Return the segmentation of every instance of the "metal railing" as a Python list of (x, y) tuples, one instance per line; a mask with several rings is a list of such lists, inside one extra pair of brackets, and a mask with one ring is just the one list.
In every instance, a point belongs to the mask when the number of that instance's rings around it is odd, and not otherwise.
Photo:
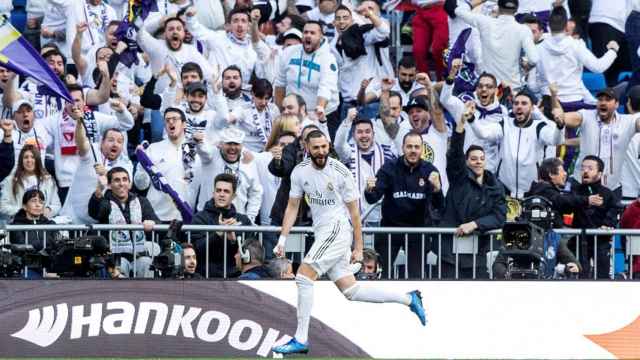
[[(386, 253), (385, 259), (380, 259), (387, 266), (386, 279), (399, 278), (409, 279), (409, 257), (415, 249), (415, 242), (420, 249), (418, 274), (414, 273), (412, 278), (427, 279), (443, 279), (443, 242), (447, 242), (446, 246), (452, 245), (454, 249), (459, 249), (458, 237), (453, 236), (455, 228), (428, 227), (424, 228), (391, 228), (371, 227), (363, 229), (363, 236), (373, 236), (374, 249)], [(211, 263), (210, 254), (218, 251), (222, 251), (222, 277), (227, 278), (231, 268), (228, 260), (229, 242), (227, 238), (229, 231), (243, 236), (249, 233), (254, 234), (262, 244), (264, 233), (279, 233), (280, 228), (273, 226), (222, 226), (184, 225), (182, 230), (184, 242), (190, 243), (193, 233), (204, 233), (205, 249), (204, 254), (199, 254), (198, 262), (205, 267), (204, 277), (209, 278), (211, 274), (210, 269)], [(574, 253), (579, 262), (583, 257), (592, 262), (593, 278), (598, 279), (598, 255), (598, 242), (605, 241), (610, 242), (615, 235), (626, 236), (628, 265), (632, 265), (634, 256), (640, 255), (640, 230), (616, 229), (556, 229), (556, 233), (564, 237), (576, 237)], [(29, 233), (42, 232), (43, 247), (46, 248), (48, 234), (52, 232), (67, 232), (70, 239), (89, 233), (106, 236), (111, 246), (110, 231), (143, 231), (142, 225), (95, 225), (7, 225), (0, 229), (6, 233), (9, 243), (16, 233), (22, 233), (26, 244), (29, 244)], [(472, 250), (465, 252), (452, 250), (455, 270), (451, 278), (460, 279), (460, 257), (464, 255), (472, 257), (472, 278), (477, 278), (477, 270), (482, 268), (482, 264), (478, 264), (478, 257), (484, 258), (483, 254), (479, 254), (477, 241), (472, 241)], [(489, 237), (488, 264), (492, 264), (499, 242), (500, 229), (483, 234)], [(169, 225), (155, 225), (150, 235), (152, 249), (157, 247), (162, 232), (169, 229)], [(616, 250), (611, 246), (608, 252), (610, 269), (608, 278), (614, 279), (616, 266)], [(313, 233), (312, 227), (293, 227), (292, 233), (309, 235)], [(222, 236), (222, 249), (211, 248), (211, 236)], [(593, 240), (593, 254), (581, 254), (584, 242)], [(304, 243), (295, 250), (302, 260), (306, 252)], [(405, 257), (398, 256), (398, 252), (392, 252), (392, 248), (400, 245)], [(487, 265), (487, 271), (491, 280), (494, 276), (492, 266)], [(152, 259), (158, 254), (152, 250), (148, 254)], [(137, 260), (135, 251), (133, 252), (134, 266)], [(629, 270), (629, 276), (633, 279), (633, 271)], [(307, 237), (303, 236), (303, 243)], [(132, 277), (136, 277), (135, 270)]]

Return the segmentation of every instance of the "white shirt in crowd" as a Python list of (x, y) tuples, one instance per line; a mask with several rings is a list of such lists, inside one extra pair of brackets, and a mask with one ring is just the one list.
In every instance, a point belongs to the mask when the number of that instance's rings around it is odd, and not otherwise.
[(554, 35), (548, 38), (538, 46), (540, 58), (536, 68), (537, 79), (536, 83), (543, 94), (549, 95), (548, 85), (554, 83), (558, 86), (558, 97), (561, 102), (570, 102), (586, 100), (591, 104), (594, 100), (587, 89), (582, 80), (583, 71), (584, 67), (595, 73), (602, 73), (610, 67), (618, 56), (614, 50), (608, 50), (602, 57), (598, 58), (588, 49), (583, 41), (575, 39), (562, 33)]
[[(190, 198), (189, 184), (185, 177), (185, 168), (183, 162), (183, 151), (184, 137), (180, 143), (174, 144), (168, 139), (153, 143), (146, 149), (146, 153), (157, 169), (164, 176), (168, 183), (185, 202)], [(170, 221), (174, 219), (182, 219), (181, 215), (170, 196), (152, 186), (150, 177), (139, 163), (135, 169), (134, 182), (136, 188), (143, 190), (148, 189), (147, 198), (154, 209), (159, 219), (163, 221)], [(199, 166), (199, 159), (197, 156), (191, 169), (197, 169)]]
[(103, 165), (107, 171), (114, 167), (123, 167), (132, 179), (133, 175), (133, 165), (127, 155), (125, 146), (119, 157), (112, 161), (107, 159), (105, 155), (101, 152), (99, 144), (92, 144), (93, 150), (97, 158), (97, 162), (93, 157), (92, 151), (89, 151), (83, 156), (78, 156), (79, 162), (77, 167), (73, 175), (73, 179), (67, 197), (60, 214), (71, 218), (74, 224), (91, 224), (97, 222), (88, 215), (88, 207), (89, 201), (97, 186), (98, 178), (94, 166), (98, 163)]
[(623, 33), (625, 32), (625, 24), (628, 13), (627, 12), (627, 2), (630, 0), (620, 0), (616, 1), (604, 0), (593, 0), (591, 10), (589, 17), (589, 24), (598, 23), (602, 23), (607, 24), (619, 31)]
[(325, 39), (319, 48), (311, 54), (305, 52), (302, 44), (288, 47), (284, 52), (280, 70), (275, 83), (275, 87), (286, 87), (286, 94), (298, 94), (304, 98), (308, 111), (314, 111), (316, 107), (318, 97), (322, 97), (328, 101), (325, 110), (325, 114), (330, 114), (337, 110), (339, 103), (338, 80), (338, 69), (335, 57), (331, 52), (329, 45)]
[(22, 207), (22, 199), (24, 194), (27, 190), (36, 188), (43, 192), (45, 198), (44, 205), (45, 208), (50, 208), (51, 212), (49, 218), (55, 217), (58, 213), (61, 207), (60, 199), (57, 192), (57, 188), (55, 181), (51, 175), (47, 175), (43, 181), (38, 181), (35, 175), (25, 177), (22, 183), (18, 185), (16, 193), (13, 192), (13, 184), (15, 173), (15, 168), (13, 174), (4, 179), (1, 185), (2, 191), (0, 199), (0, 215), (5, 218), (13, 217)]
[(508, 82), (516, 92), (525, 85), (522, 80), (520, 69), (520, 60), (523, 49), (530, 64), (537, 64), (539, 57), (533, 39), (533, 35), (527, 26), (517, 23), (513, 16), (501, 15), (496, 18), (471, 12), (468, 5), (464, 4), (457, 7), (455, 11), (456, 15), (472, 26), (478, 29), (482, 46), (482, 67), (481, 72), (485, 71), (495, 75), (499, 82)]
[(290, 198), (305, 198), (300, 201), (306, 201), (311, 211), (314, 231), (318, 232), (334, 226), (338, 222), (345, 223), (350, 217), (345, 204), (354, 201), (359, 198), (352, 175), (345, 165), (335, 159), (328, 157), (325, 167), (320, 170), (313, 167), (311, 159), (304, 160), (295, 167), (291, 175), (291, 181)]
[(581, 181), (580, 166), (584, 157), (588, 155), (596, 155), (604, 162), (605, 166), (604, 172), (602, 180), (602, 184), (612, 190), (616, 190), (620, 185), (620, 181), (621, 173), (629, 143), (634, 135), (637, 131), (637, 125), (640, 115), (629, 115), (614, 113), (614, 117), (610, 123), (606, 124), (601, 121), (597, 114), (597, 110), (580, 110), (579, 113), (582, 117), (582, 122), (580, 128), (580, 149), (573, 176), (576, 180)]
[(632, 138), (627, 149), (625, 156), (625, 161), (621, 171), (622, 196), (626, 198), (637, 198), (640, 194), (640, 134), (635, 134)]
[(274, 176), (268, 169), (268, 164), (274, 159), (270, 151), (265, 151), (254, 155), (257, 170), (260, 175), (259, 177), (260, 183), (263, 189), (260, 211), (260, 220), (258, 224), (266, 226), (271, 225), (271, 219), (270, 215), (282, 178)]
[(201, 181), (194, 180), (192, 194), (194, 197), (199, 193), (196, 206), (197, 211), (203, 210), (206, 202), (210, 200), (214, 192), (214, 184), (213, 180), (218, 174), (225, 173), (230, 173), (237, 177), (237, 189), (233, 203), (238, 213), (245, 214), (254, 222), (257, 217), (261, 207), (262, 195), (263, 191), (255, 161), (248, 161), (243, 154), (238, 161), (234, 163), (229, 163), (223, 158), (219, 149), (203, 143), (199, 143), (196, 149), (202, 161), (201, 174), (195, 177)]

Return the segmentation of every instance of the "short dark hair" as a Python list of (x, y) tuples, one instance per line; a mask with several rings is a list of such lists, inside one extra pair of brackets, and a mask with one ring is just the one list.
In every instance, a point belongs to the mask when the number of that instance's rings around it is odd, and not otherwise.
[(313, 130), (309, 133), (306, 135), (305, 142), (309, 142), (311, 138), (319, 138), (323, 137), (326, 138), (326, 135), (321, 130), (317, 129), (316, 129), (314, 130)]
[(83, 87), (77, 84), (67, 84), (67, 89), (69, 93), (76, 91), (78, 91), (82, 93), (84, 99), (84, 91)]
[(266, 79), (261, 79), (259, 78), (254, 81), (252, 85), (252, 89), (251, 90), (254, 96), (261, 98), (267, 97), (272, 99), (273, 93), (273, 87), (271, 83)]
[(127, 178), (130, 180), (129, 172), (123, 167), (119, 166), (117, 166), (112, 168), (107, 172), (106, 177), (107, 175), (107, 183), (110, 184), (111, 184), (114, 174), (119, 173), (125, 173), (127, 174)]
[(43, 192), (38, 189), (33, 189), (27, 190), (24, 194), (22, 198), (22, 205), (26, 205), (32, 198), (38, 197), (40, 200), (45, 201), (45, 196)]
[(594, 161), (598, 164), (598, 170), (599, 172), (603, 172), (605, 167), (604, 163), (602, 159), (595, 155), (588, 155), (583, 158), (582, 162), (589, 160)]
[(334, 12), (335, 13), (337, 13), (339, 11), (346, 11), (350, 13), (348, 14), (352, 14), (351, 10), (346, 6), (344, 4), (340, 4), (336, 9)]
[(242, 14), (246, 15), (249, 21), (251, 20), (251, 16), (248, 8), (241, 7), (235, 6), (228, 14), (226, 22), (228, 25), (231, 21), (232, 17), (238, 14)]
[(59, 49), (55, 48), (47, 51), (43, 54), (42, 53), (42, 58), (45, 59), (52, 56), (60, 56), (62, 59), (64, 64), (66, 65), (67, 61), (65, 56), (63, 55)]
[(538, 18), (538, 17), (532, 14), (525, 14), (521, 20), (522, 25), (523, 24), (533, 24), (537, 25), (540, 31), (544, 31), (544, 25)]
[(222, 78), (224, 78), (226, 72), (231, 71), (236, 71), (239, 73), (241, 80), (242, 78), (242, 72), (240, 68), (238, 66), (234, 65), (230, 65), (224, 69), (221, 75), (222, 75)]
[(484, 153), (485, 153), (485, 151), (483, 147), (479, 145), (471, 144), (465, 153), (465, 159), (468, 159), (472, 151), (480, 151)]
[(214, 182), (214, 187), (215, 189), (215, 185), (219, 182), (223, 182), (230, 183), (232, 186), (232, 190), (235, 195), (237, 188), (237, 178), (232, 174), (224, 173), (220, 173), (215, 177)]
[(373, 129), (374, 126), (372, 121), (370, 119), (362, 117), (357, 117), (353, 123), (353, 128), (355, 129), (356, 126), (362, 124), (367, 124)]
[(378, 264), (380, 255), (372, 248), (365, 248), (362, 253), (363, 257), (363, 262), (370, 261), (375, 261), (376, 264)]
[(167, 107), (169, 108), (165, 109), (163, 116), (163, 119), (166, 118), (167, 113), (172, 112), (178, 113), (180, 115), (182, 122), (186, 122), (186, 116), (184, 112), (180, 109), (175, 107)]
[(313, 20), (309, 20), (305, 22), (305, 26), (310, 24), (314, 24), (318, 26), (320, 28), (320, 32), (323, 36), (324, 34), (324, 30), (323, 23), (319, 21)]
[(535, 100), (537, 100), (531, 92), (526, 90), (527, 89), (524, 89), (520, 91), (514, 96), (514, 100), (518, 97), (523, 96), (527, 97), (531, 101), (532, 105), (536, 105), (537, 101)]
[(399, 92), (391, 90), (389, 93), (388, 99), (395, 97), (399, 98), (400, 100), (401, 106), (402, 104), (402, 96)]
[(414, 68), (416, 67), (416, 63), (414, 58), (411, 56), (403, 56), (398, 65), (398, 67), (409, 68)]
[(420, 138), (422, 141), (422, 135), (418, 132), (414, 130), (412, 130), (408, 132), (403, 136), (402, 145), (404, 146), (406, 142), (407, 138), (411, 137), (415, 137), (413, 136)]
[[(568, 15), (564, 7), (558, 6), (553, 9), (550, 14), (549, 19), (549, 28), (552, 33), (560, 33), (564, 31), (568, 22)], [(577, 26), (577, 21), (576, 24)]]
[(486, 72), (484, 72), (480, 74), (477, 81), (475, 85), (476, 89), (478, 87), (481, 79), (484, 78), (488, 78), (492, 80), (494, 85), (497, 86), (497, 78), (493, 74)]
[(547, 182), (551, 181), (551, 175), (558, 175), (558, 166), (563, 166), (563, 162), (558, 158), (553, 157), (551, 158), (544, 159), (538, 168), (538, 175), (539, 179)]
[(200, 79), (204, 78), (202, 69), (200, 65), (194, 62), (187, 62), (182, 66), (180, 75), (182, 76), (184, 74), (188, 72), (195, 72), (199, 75)]

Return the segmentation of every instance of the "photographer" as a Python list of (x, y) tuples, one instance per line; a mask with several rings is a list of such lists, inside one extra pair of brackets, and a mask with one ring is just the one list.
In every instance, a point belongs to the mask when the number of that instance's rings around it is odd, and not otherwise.
[[(104, 193), (105, 187), (103, 183), (104, 179), (100, 176), (97, 187), (89, 201), (88, 212), (91, 217), (102, 224), (144, 224), (144, 232), (150, 232), (159, 220), (149, 202), (146, 198), (136, 195), (130, 191), (132, 184), (127, 170), (121, 167), (114, 167), (106, 173), (106, 182), (109, 189)], [(145, 234), (140, 231), (118, 231), (109, 231), (111, 239), (111, 252), (120, 264), (120, 272), (127, 278), (133, 270), (137, 277), (153, 277), (149, 270), (151, 259), (144, 246)], [(96, 171), (100, 174), (100, 169)]]
[(197, 264), (197, 258), (196, 254), (195, 249), (192, 244), (185, 243), (181, 245), (182, 249), (182, 254), (184, 267), (183, 272), (183, 279), (200, 279), (203, 277), (198, 273), (196, 272)]
[[(450, 183), (450, 188), (446, 198), (446, 209), (443, 217), (442, 226), (447, 227), (457, 227), (455, 236), (465, 236), (477, 231), (482, 232), (502, 227), (506, 217), (506, 208), (504, 187), (494, 174), (486, 169), (485, 151), (482, 147), (475, 145), (470, 146), (465, 153), (463, 149), (465, 136), (465, 125), (467, 121), (473, 121), (475, 109), (474, 103), (468, 103), (464, 112), (456, 125), (447, 154), (447, 173)], [(458, 255), (459, 264), (457, 264), (451, 238), (445, 238), (441, 252), (444, 276), (449, 278), (455, 276), (455, 267), (459, 266), (461, 277), (469, 278), (473, 277), (473, 255), (465, 254)], [(490, 236), (479, 236), (477, 248), (476, 277), (487, 278), (485, 254), (489, 249)]]
[[(11, 225), (47, 225), (56, 223), (44, 216), (45, 205), (45, 194), (41, 191), (36, 189), (26, 190), (22, 198), (22, 208), (16, 214)], [(60, 238), (60, 234), (56, 231), (47, 233), (43, 230), (30, 230), (28, 231), (17, 231), (12, 233), (10, 239), (11, 243), (17, 245), (22, 245), (27, 244), (32, 245), (36, 252), (44, 249), (50, 251), (58, 238)], [(36, 269), (28, 268), (27, 278), (35, 279), (43, 277), (42, 269)]]
[[(232, 203), (236, 193), (237, 185), (237, 180), (234, 175), (223, 173), (217, 175), (214, 180), (214, 192), (211, 200), (207, 201), (203, 210), (194, 215), (192, 225), (252, 225), (251, 221), (246, 215), (237, 213), (235, 207)], [(207, 248), (209, 253), (209, 264), (200, 267), (199, 271), (202, 276), (207, 276), (206, 266), (209, 266), (209, 277), (223, 277), (225, 273), (225, 256), (227, 276), (234, 273), (234, 255), (237, 251), (236, 232), (210, 232), (208, 236), (206, 232), (193, 232), (191, 239), (195, 247), (197, 255), (200, 259), (207, 259)], [(225, 239), (228, 243), (226, 247), (226, 254), (223, 253)]]

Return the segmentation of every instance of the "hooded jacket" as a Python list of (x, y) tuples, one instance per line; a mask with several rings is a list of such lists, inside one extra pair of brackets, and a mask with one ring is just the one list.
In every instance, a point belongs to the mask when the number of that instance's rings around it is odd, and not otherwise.
[(537, 65), (538, 67), (537, 74), (539, 78), (537, 82), (541, 88), (534, 90), (541, 91), (545, 94), (549, 94), (548, 85), (555, 82), (558, 87), (558, 96), (560, 101), (564, 103), (578, 101), (586, 99), (593, 100), (582, 80), (584, 67), (595, 73), (601, 73), (608, 69), (615, 60), (617, 55), (615, 51), (609, 49), (600, 59), (593, 55), (584, 42), (563, 34), (554, 34), (543, 42), (538, 48), (540, 55), (540, 60)]

